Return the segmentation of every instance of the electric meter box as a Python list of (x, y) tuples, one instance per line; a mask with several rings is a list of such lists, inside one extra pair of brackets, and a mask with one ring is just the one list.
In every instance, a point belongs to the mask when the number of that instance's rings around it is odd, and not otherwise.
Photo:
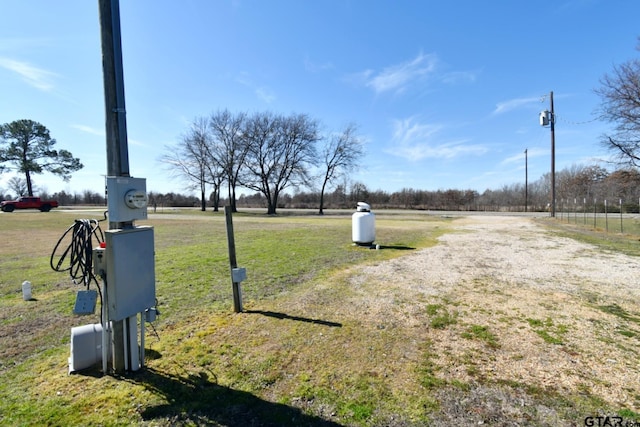
[(127, 229), (114, 229), (105, 231), (105, 255), (107, 268), (106, 275), (106, 286), (107, 302), (110, 321), (118, 321), (136, 315), (155, 305), (155, 272), (154, 249), (154, 235), (152, 227), (146, 226)]
[(110, 176), (106, 178), (107, 188), (107, 201), (109, 217), (109, 222), (128, 222), (138, 220), (147, 219), (147, 209), (148, 197), (146, 191), (146, 179), (142, 178), (122, 177)]

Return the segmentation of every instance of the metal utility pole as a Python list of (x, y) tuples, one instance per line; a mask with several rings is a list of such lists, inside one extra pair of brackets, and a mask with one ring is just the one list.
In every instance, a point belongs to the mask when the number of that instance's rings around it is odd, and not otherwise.
[(106, 124), (107, 159), (108, 176), (129, 176), (128, 144), (127, 137), (123, 70), (120, 25), (119, 4), (118, 0), (99, 0), (101, 35), (103, 59), (103, 71), (105, 98)]
[(527, 212), (528, 208), (528, 149), (525, 149), (524, 153), (525, 155), (525, 213)]
[(555, 130), (554, 132), (555, 124), (554, 104), (553, 97), (553, 90), (550, 93), (550, 118), (549, 118), (551, 138), (551, 198), (552, 196), (551, 205), (551, 217), (556, 217), (556, 197), (555, 174)]
[(230, 267), (232, 278), (232, 287), (234, 311), (235, 313), (239, 313), (243, 311), (241, 284), (246, 275), (244, 269), (239, 269), (237, 264), (233, 226), (232, 217), (232, 206), (225, 206), (224, 208), (226, 223)]
[[(129, 168), (125, 102), (120, 23), (119, 4), (118, 0), (99, 0), (99, 9), (103, 63), (103, 71), (105, 98), (106, 129), (107, 167), (107, 176), (129, 177)], [(125, 370), (124, 337), (124, 324), (128, 319), (113, 322), (113, 340), (114, 344), (113, 361), (113, 367), (116, 372), (121, 372)], [(109, 229), (132, 228), (132, 222), (113, 222), (109, 221)]]

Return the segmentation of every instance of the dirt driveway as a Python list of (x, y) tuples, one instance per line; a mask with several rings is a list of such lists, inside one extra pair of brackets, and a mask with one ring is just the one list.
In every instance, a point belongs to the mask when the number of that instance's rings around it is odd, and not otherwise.
[[(351, 275), (352, 294), (343, 314), (400, 327), (408, 337), (396, 353), (409, 360), (418, 356), (425, 341), (430, 342), (434, 375), (452, 384), (473, 384), (471, 390), (464, 389), (457, 396), (449, 390), (439, 397), (444, 425), (455, 420), (491, 419), (490, 411), (495, 411), (494, 417), (522, 416), (522, 407), (536, 403), (535, 395), (568, 396), (567, 406), (583, 398), (604, 401), (612, 407), (640, 412), (640, 361), (638, 350), (640, 339), (640, 287), (637, 282), (640, 259), (610, 252), (553, 234), (533, 218), (500, 216), (470, 216), (453, 221), (454, 232), (442, 236), (438, 245), (379, 265), (357, 268)], [(542, 414), (538, 410), (537, 421), (553, 424), (554, 413)], [(475, 411), (485, 412), (481, 417), (466, 418)]]

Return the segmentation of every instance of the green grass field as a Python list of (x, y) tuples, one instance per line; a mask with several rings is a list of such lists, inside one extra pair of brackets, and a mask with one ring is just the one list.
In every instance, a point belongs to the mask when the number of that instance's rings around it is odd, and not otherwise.
[(565, 213), (557, 216), (556, 221), (547, 221), (549, 225), (555, 228), (558, 233), (564, 233), (569, 237), (583, 241), (587, 243), (625, 253), (629, 255), (640, 256), (640, 245), (637, 244), (640, 239), (640, 216), (636, 215), (625, 215), (621, 218), (619, 214), (610, 214), (605, 217), (603, 213), (597, 216), (577, 214), (577, 215)]
[[(99, 218), (99, 212), (23, 212), (0, 215), (0, 330), (0, 425), (41, 425), (64, 426), (112, 425), (319, 426), (431, 425), (445, 395), (469, 400), (472, 384), (440, 377), (438, 359), (428, 339), (418, 345), (422, 352), (410, 363), (399, 351), (408, 335), (384, 322), (384, 312), (376, 325), (338, 314), (351, 293), (352, 267), (361, 264), (374, 264), (437, 244), (436, 238), (451, 231), (451, 217), (407, 212), (383, 212), (376, 216), (376, 240), (382, 251), (352, 245), (351, 240), (351, 216), (347, 211), (323, 216), (287, 212), (271, 218), (260, 213), (240, 213), (233, 216), (238, 265), (247, 269), (247, 281), (243, 283), (244, 313), (235, 314), (233, 308), (224, 213), (166, 210), (141, 223), (155, 227), (156, 285), (160, 318), (147, 331), (145, 369), (122, 376), (102, 375), (98, 367), (72, 375), (68, 374), (70, 327), (99, 322), (99, 315), (75, 316), (72, 312), (77, 289), (65, 273), (54, 272), (49, 266), (52, 247), (76, 218)], [(551, 408), (571, 424), (592, 411), (616, 412), (594, 395), (568, 396), (520, 384), (495, 384), (479, 376), (472, 387), (490, 387), (501, 396), (525, 395), (536, 417), (542, 417), (536, 408)], [(500, 349), (500, 338), (485, 324), (465, 324), (455, 301), (441, 299), (422, 302), (430, 330), (445, 334), (460, 328), (459, 339), (481, 343), (488, 353)], [(636, 237), (544, 220), (553, 232), (638, 256)], [(538, 319), (527, 319), (543, 341), (562, 338), (555, 323), (550, 326)], [(26, 279), (33, 283), (33, 301), (23, 301), (20, 285)], [(393, 371), (397, 358), (404, 359), (409, 371)], [(474, 356), (462, 361), (470, 375), (474, 373)], [(496, 404), (498, 397), (488, 395), (486, 405)], [(629, 411), (624, 414), (632, 420), (638, 415)]]
[[(292, 349), (304, 347), (309, 335), (321, 330), (336, 329), (350, 336), (358, 333), (353, 327), (330, 328), (335, 322), (305, 317), (303, 303), (292, 296), (301, 289), (334, 279), (337, 273), (357, 263), (374, 263), (435, 243), (435, 238), (446, 229), (448, 219), (409, 215), (380, 217), (377, 222), (377, 239), (385, 248), (378, 251), (352, 245), (350, 215), (283, 215), (276, 217), (242, 213), (233, 216), (238, 264), (248, 270), (248, 280), (243, 283), (244, 314), (233, 314), (224, 213), (170, 211), (143, 223), (155, 226), (156, 286), (161, 317), (147, 333), (145, 370), (120, 378), (103, 375), (98, 371), (67, 375), (70, 327), (99, 322), (99, 315), (78, 317), (71, 313), (78, 288), (65, 273), (54, 272), (49, 265), (51, 252), (58, 239), (76, 218), (99, 218), (99, 213), (64, 212), (3, 214), (0, 218), (0, 234), (4, 243), (0, 249), (0, 370), (3, 379), (0, 385), (0, 425), (124, 425), (147, 422), (153, 425), (196, 424), (226, 425), (297, 424), (324, 425), (323, 418), (293, 404), (292, 395), (304, 396), (312, 392), (327, 393), (346, 422), (358, 424), (370, 418), (368, 407), (379, 398), (374, 380), (353, 378), (353, 383), (340, 385), (364, 394), (360, 405), (336, 390), (319, 390), (305, 375), (306, 365), (279, 395), (269, 395), (269, 386), (279, 381), (290, 354), (252, 354), (250, 348), (264, 345), (264, 321), (290, 319), (285, 330), (273, 334), (273, 340), (289, 340)], [(20, 287), (24, 279), (32, 281), (34, 301), (23, 301)], [(326, 294), (327, 304), (339, 304), (340, 283)], [(327, 358), (326, 375), (342, 362)], [(224, 342), (210, 342), (208, 338), (224, 330)]]

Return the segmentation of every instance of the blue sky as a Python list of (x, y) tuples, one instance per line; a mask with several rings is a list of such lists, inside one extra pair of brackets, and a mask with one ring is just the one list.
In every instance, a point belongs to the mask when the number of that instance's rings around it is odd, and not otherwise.
[[(360, 170), (349, 177), (373, 190), (395, 191), (405, 188), (432, 190), (455, 188), (483, 191), (525, 181), (524, 149), (528, 149), (529, 182), (550, 171), (550, 131), (538, 124), (539, 111), (549, 108), (548, 92), (553, 91), (556, 116), (556, 170), (606, 157), (597, 140), (611, 125), (594, 120), (600, 100), (594, 92), (601, 77), (616, 65), (638, 56), (640, 2), (632, 0), (560, 0), (553, 2), (505, 0), (402, 0), (262, 0), (120, 0), (130, 171), (133, 176), (147, 179), (147, 190), (186, 192), (184, 183), (170, 175), (159, 159), (177, 141), (193, 119), (225, 108), (235, 112), (305, 113), (321, 121), (325, 133), (342, 128), (348, 121), (357, 123), (367, 151)], [(27, 118), (46, 125), (60, 148), (68, 149), (86, 165), (67, 182), (48, 174), (35, 176), (35, 184), (49, 191), (103, 191), (106, 168), (103, 85), (97, 0), (1, 0), (0, 5), (0, 124)], [(0, 189), (12, 175), (6, 173), (0, 177)]]

